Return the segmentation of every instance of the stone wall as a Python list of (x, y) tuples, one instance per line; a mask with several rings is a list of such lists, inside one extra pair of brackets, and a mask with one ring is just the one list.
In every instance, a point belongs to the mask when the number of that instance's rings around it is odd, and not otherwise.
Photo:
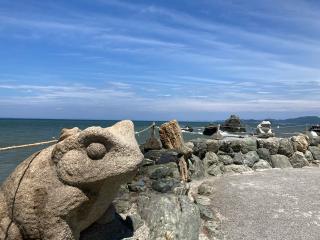
[[(319, 167), (320, 159), (320, 147), (303, 134), (292, 138), (275, 138), (262, 139), (254, 137), (238, 138), (227, 138), (222, 140), (196, 139), (184, 144), (192, 150), (192, 154), (186, 159), (191, 182), (183, 182), (179, 170), (179, 149), (155, 149), (144, 152), (144, 160), (134, 180), (123, 187), (123, 190), (114, 203), (118, 213), (126, 215), (135, 206), (133, 212), (138, 213), (145, 225), (141, 225), (141, 230), (145, 231), (144, 226), (149, 229), (149, 235), (146, 235), (146, 239), (182, 239), (178, 236), (191, 240), (203, 238), (196, 236), (205, 236), (217, 237), (218, 227), (215, 213), (208, 207), (209, 203), (205, 193), (209, 188), (199, 187), (199, 193), (194, 193), (192, 186), (197, 182), (205, 181), (208, 177), (221, 176), (225, 174), (239, 174), (273, 168), (288, 168)], [(198, 234), (184, 234), (184, 231), (192, 229), (193, 232), (200, 228)], [(184, 225), (175, 225), (166, 223), (182, 223)], [(177, 211), (177, 206), (184, 206)], [(160, 217), (165, 222), (159, 223)]]

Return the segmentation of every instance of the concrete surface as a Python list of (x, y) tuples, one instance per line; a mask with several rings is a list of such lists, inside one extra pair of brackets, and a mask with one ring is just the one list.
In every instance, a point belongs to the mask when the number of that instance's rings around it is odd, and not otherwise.
[(214, 210), (218, 212), (218, 215), (221, 221), (221, 229), (227, 240), (295, 240), (320, 240), (320, 168), (304, 168), (302, 169), (287, 169), (283, 170), (277, 169), (266, 170), (266, 171), (240, 175), (224, 176), (219, 178), (215, 178), (213, 186), (215, 190), (211, 196)]

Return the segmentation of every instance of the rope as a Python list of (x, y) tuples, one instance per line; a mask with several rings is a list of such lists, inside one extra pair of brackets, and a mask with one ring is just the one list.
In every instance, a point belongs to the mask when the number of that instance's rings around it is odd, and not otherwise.
[(134, 133), (137, 135), (138, 135), (143, 132), (147, 130), (152, 128), (153, 127), (159, 128), (157, 126), (156, 127), (154, 122), (153, 124), (152, 124), (146, 128), (140, 131)]
[(41, 142), (29, 144), (19, 145), (15, 146), (3, 147), (5, 148), (0, 148), (0, 152), (3, 151), (5, 151), (15, 149), (28, 147), (32, 147), (42, 145), (53, 143), (55, 143), (59, 140), (51, 140), (49, 141)]
[[(58, 142), (58, 140), (52, 140), (48, 141), (40, 142), (36, 143), (20, 145), (16, 145), (7, 147), (0, 148), (0, 152), (2, 151), (6, 151), (16, 149), (29, 147), (33, 147), (47, 144), (54, 143)], [(146, 128), (142, 130), (135, 133), (137, 135), (150, 129), (153, 127), (158, 127), (154, 125), (156, 124), (154, 123), (152, 124)]]
[(27, 171), (30, 167), (30, 166), (33, 161), (40, 153), (40, 151), (39, 150), (29, 162), (27, 166), (23, 172), (19, 180), (18, 185), (14, 193), (13, 199), (12, 202), (11, 211), (11, 215), (10, 222), (5, 232), (5, 238), (3, 239), (7, 240), (9, 236), (9, 231), (11, 226), (14, 222), (14, 210), (16, 198), (18, 190), (25, 175)]

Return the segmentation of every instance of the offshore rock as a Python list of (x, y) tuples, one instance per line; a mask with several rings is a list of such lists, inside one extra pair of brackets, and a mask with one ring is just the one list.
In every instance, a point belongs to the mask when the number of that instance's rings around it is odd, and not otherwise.
[(242, 125), (242, 124), (239, 117), (235, 115), (231, 115), (229, 119), (227, 119), (221, 127), (222, 132), (223, 131), (232, 132), (246, 132), (246, 129), (244, 125)]
[(203, 135), (211, 136), (212, 135), (218, 131), (218, 126), (213, 124), (210, 124), (204, 128)]
[(121, 184), (131, 180), (143, 158), (135, 139), (132, 121), (122, 121), (109, 128), (91, 127), (81, 131), (76, 130), (72, 133), (64, 131), (58, 143), (43, 150), (33, 155), (19, 165), (3, 184), (0, 193), (0, 239), (4, 239), (6, 232), (8, 232), (7, 240), (38, 239), (79, 239), (80, 233), (102, 217), (107, 210), (116, 195)]

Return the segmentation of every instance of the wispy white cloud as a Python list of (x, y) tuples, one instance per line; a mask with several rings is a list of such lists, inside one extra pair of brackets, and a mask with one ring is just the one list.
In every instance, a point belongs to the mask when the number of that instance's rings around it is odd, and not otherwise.
[(169, 94), (160, 94), (156, 96), (160, 97), (171, 97), (173, 95)]
[(131, 84), (126, 83), (122, 82), (110, 82), (111, 85), (117, 88), (122, 89), (130, 89), (132, 87)]
[[(14, 96), (0, 98), (0, 101), (12, 101), (18, 103), (23, 99), (27, 100), (28, 103), (38, 103), (42, 104), (48, 102), (54, 102), (59, 103), (69, 101), (74, 102), (75, 100), (79, 102), (74, 104), (82, 104), (87, 101), (90, 101), (91, 104), (95, 104), (104, 100), (115, 98), (129, 98), (134, 97), (134, 93), (128, 90), (121, 89), (112, 87), (96, 88), (98, 87), (77, 85), (71, 86), (56, 86), (34, 85), (18, 85), (0, 84), (0, 89), (9, 89), (14, 91), (16, 93), (12, 95)], [(29, 93), (26, 95), (20, 96), (21, 91)]]
[(305, 111), (319, 111), (318, 101), (292, 100), (267, 100), (245, 101), (240, 102), (238, 101), (224, 102), (226, 101), (203, 100), (199, 100), (187, 98), (185, 99), (178, 99), (170, 100), (170, 104), (168, 101), (164, 101), (153, 103), (153, 105), (157, 111), (164, 112), (176, 112), (174, 111), (183, 112), (194, 112), (199, 113), (203, 112), (216, 113), (222, 112), (235, 111), (239, 113), (248, 112), (260, 112), (264, 111), (269, 112), (281, 112), (283, 111), (300, 112), (302, 108)]
[(146, 45), (156, 45), (170, 47), (184, 47), (184, 45), (183, 44), (167, 42), (168, 41), (162, 41), (154, 39), (142, 37), (129, 36), (123, 35), (117, 35), (105, 34), (98, 37), (100, 39), (106, 40), (119, 42), (130, 43)]
[(62, 21), (45, 21), (38, 19), (22, 19), (17, 17), (1, 16), (0, 17), (0, 25), (7, 27), (9, 26), (13, 26), (31, 29), (39, 29), (47, 32), (50, 31), (54, 30), (67, 31), (72, 31), (84, 33), (96, 33), (100, 31), (105, 31), (109, 29), (105, 28), (99, 28), (92, 26), (84, 25), (73, 23)]

